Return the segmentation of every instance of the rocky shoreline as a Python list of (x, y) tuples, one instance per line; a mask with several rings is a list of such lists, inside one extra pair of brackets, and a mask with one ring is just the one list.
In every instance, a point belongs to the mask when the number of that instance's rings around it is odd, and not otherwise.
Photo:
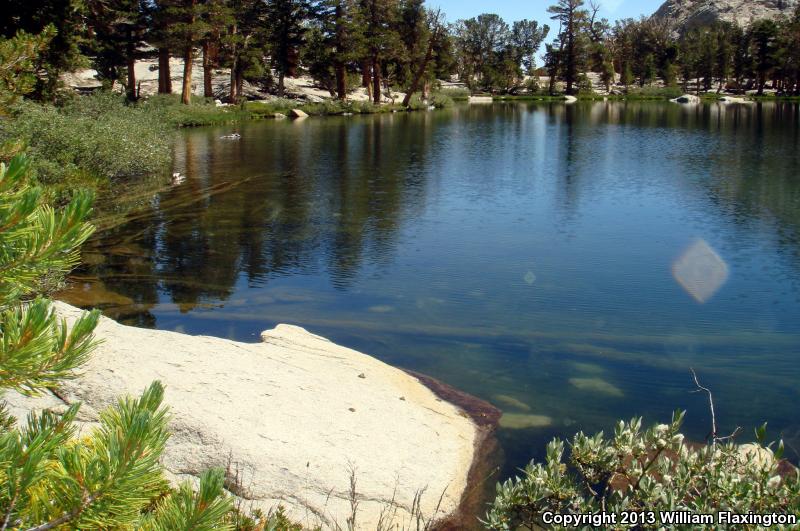
[[(102, 317), (95, 334), (102, 342), (79, 376), (52, 394), (34, 398), (8, 393), (9, 411), (19, 418), (31, 410), (62, 409), (75, 402), (83, 402), (78, 418), (81, 430), (92, 429), (100, 412), (123, 394), (137, 394), (154, 379), (166, 385), (166, 404), (170, 407), (172, 435), (162, 460), (170, 480), (193, 479), (210, 466), (227, 469), (227, 489), (242, 500), (244, 508), (268, 511), (282, 505), (291, 518), (307, 527), (334, 528), (352, 518), (352, 500), (357, 500), (356, 529), (373, 529), (393, 523), (404, 529), (418, 516), (436, 521), (439, 529), (469, 529), (486, 497), (482, 485), (495, 463), (497, 446), (493, 433), (501, 412), (488, 404), (426, 376), (399, 370), (369, 356), (335, 344), (298, 327), (281, 325), (262, 334), (262, 343), (248, 344), (230, 340), (129, 327)], [(81, 311), (64, 303), (56, 303), (57, 314), (73, 323)]]

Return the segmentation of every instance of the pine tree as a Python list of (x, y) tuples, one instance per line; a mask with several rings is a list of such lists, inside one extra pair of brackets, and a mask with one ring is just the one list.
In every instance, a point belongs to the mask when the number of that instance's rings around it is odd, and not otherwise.
[(37, 80), (36, 61), (55, 34), (54, 26), (48, 26), (40, 35), (31, 35), (21, 31), (11, 38), (7, 39), (0, 37), (0, 116), (7, 114), (9, 107), (21, 97), (30, 93), (34, 90)]
[[(77, 439), (74, 421), (80, 406), (73, 403), (62, 415), (47, 411), (29, 415), (26, 422), (19, 423), (0, 405), (0, 529), (25, 529), (41, 531), (58, 528), (79, 529), (226, 529), (222, 521), (230, 509), (230, 499), (223, 497), (221, 471), (209, 472), (201, 478), (199, 494), (195, 495), (187, 484), (176, 493), (165, 495), (167, 488), (159, 462), (167, 437), (167, 410), (162, 405), (164, 388), (156, 381), (137, 399), (128, 397), (101, 413), (97, 428)], [(100, 314), (96, 311), (85, 313), (70, 328), (56, 316), (48, 300), (36, 295), (44, 286), (64, 274), (79, 261), (78, 247), (92, 234), (93, 229), (85, 220), (90, 212), (92, 196), (78, 191), (67, 206), (58, 211), (41, 203), (42, 191), (26, 182), (28, 163), (24, 156), (16, 156), (8, 165), (0, 164), (0, 356), (0, 389), (35, 395), (74, 375), (96, 345), (92, 334)], [(156, 511), (146, 511), (154, 503)]]
[(203, 95), (207, 98), (213, 97), (212, 77), (218, 58), (221, 44), (224, 36), (235, 19), (229, 0), (206, 0), (202, 7), (201, 16), (205, 24), (203, 33), (200, 39), (202, 51), (203, 83)]
[(55, 31), (46, 48), (42, 49), (36, 59), (37, 81), (31, 96), (41, 100), (54, 100), (61, 85), (60, 75), (86, 64), (83, 48), (86, 43), (85, 18), (87, 11), (87, 2), (83, 0), (4, 0), (0, 12), (0, 35), (10, 39), (20, 30), (30, 34), (39, 34), (49, 27), (54, 27)]
[(560, 31), (557, 38), (559, 42), (559, 51), (558, 58), (562, 66), (559, 69), (562, 77), (566, 84), (566, 94), (573, 94), (578, 75), (583, 66), (585, 50), (585, 28), (588, 12), (582, 8), (584, 4), (583, 0), (559, 0), (557, 4), (549, 7), (548, 11), (552, 19), (558, 21), (560, 26)]
[(94, 0), (91, 7), (89, 21), (94, 34), (90, 47), (93, 51), (95, 67), (103, 79), (113, 82), (119, 78), (118, 70), (123, 66), (126, 70), (126, 93), (128, 100), (132, 101), (138, 98), (134, 65), (139, 56), (139, 48), (142, 44), (149, 23), (147, 6), (145, 0)]
[[(363, 26), (358, 8), (354, 0), (315, 0), (312, 7), (321, 40), (315, 41), (316, 50), (314, 54), (317, 58), (329, 61), (328, 65), (332, 70), (332, 75), (335, 80), (335, 94), (338, 99), (345, 100), (347, 95), (347, 69), (348, 65), (363, 56)], [(318, 72), (325, 69), (325, 65), (317, 64), (310, 66), (312, 70)]]
[(767, 80), (770, 78), (777, 63), (778, 46), (777, 48), (778, 27), (774, 20), (764, 19), (753, 23), (749, 31), (753, 48), (754, 70), (753, 76), (756, 82), (757, 94), (763, 95)]
[(278, 75), (278, 97), (284, 97), (285, 76), (295, 74), (298, 62), (301, 48), (305, 40), (305, 30), (304, 23), (311, 9), (308, 0), (266, 0), (266, 22), (269, 29), (269, 36), (272, 62), (274, 68)]
[(176, 47), (181, 51), (184, 63), (182, 88), (181, 93), (181, 102), (187, 105), (191, 103), (192, 89), (192, 71), (194, 63), (195, 48), (201, 44), (208, 30), (208, 23), (204, 17), (205, 7), (203, 0), (158, 0), (158, 3), (163, 11), (162, 15), (169, 23), (165, 30), (168, 34), (171, 41), (175, 43)]

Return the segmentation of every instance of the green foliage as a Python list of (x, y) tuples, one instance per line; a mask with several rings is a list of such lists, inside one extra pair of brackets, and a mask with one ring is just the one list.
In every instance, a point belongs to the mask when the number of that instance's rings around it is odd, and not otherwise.
[(517, 21), (510, 26), (496, 14), (481, 14), (479, 16), (456, 23), (453, 32), (459, 71), (462, 79), (470, 88), (507, 93), (521, 83), (524, 75), (535, 69), (535, 54), (550, 29), (546, 24), (540, 27), (538, 22), (526, 20)]
[(434, 93), (429, 101), (431, 105), (438, 109), (450, 107), (454, 105), (454, 100), (447, 95), (442, 93)]
[(3, 16), (0, 16), (0, 35), (10, 39), (22, 31), (29, 35), (47, 35), (47, 44), (38, 49), (34, 61), (36, 81), (32, 97), (41, 100), (55, 101), (61, 86), (60, 74), (85, 66), (86, 62), (83, 49), (89, 36), (87, 31), (86, 18), (91, 3), (84, 0), (3, 0)]
[(34, 90), (37, 81), (36, 72), (36, 60), (47, 46), (55, 33), (54, 27), (48, 26), (40, 35), (31, 35), (20, 30), (14, 37), (6, 39), (0, 36), (0, 114), (6, 114), (9, 106), (17, 101), (19, 97), (29, 94)]
[[(88, 435), (77, 439), (74, 421), (81, 405), (73, 404), (60, 414), (50, 411), (31, 413), (21, 426), (0, 406), (0, 519), (3, 529), (119, 529), (228, 529), (221, 523), (230, 509), (230, 501), (222, 496), (222, 471), (210, 472), (202, 477), (197, 495), (186, 485), (162, 500), (153, 514), (142, 514), (167, 489), (159, 461), (168, 437), (166, 408), (162, 406), (164, 388), (156, 381), (137, 399), (126, 396), (100, 414), (98, 425)], [(0, 166), (0, 358), (0, 391), (14, 390), (33, 395), (74, 376), (95, 345), (92, 334), (99, 316), (97, 311), (82, 315), (69, 330), (65, 321), (56, 319), (49, 301), (42, 298), (24, 300), (40, 291), (43, 277), (62, 276), (77, 263), (79, 246), (92, 234), (92, 227), (83, 220), (89, 215), (92, 199), (88, 193), (76, 193), (68, 204), (58, 211), (42, 203), (42, 191), (27, 182), (28, 160), (21, 155)]]
[(26, 182), (29, 163), (23, 156), (15, 156), (8, 165), (0, 164), (0, 289), (0, 389), (14, 389), (22, 392), (33, 393), (66, 377), (85, 360), (92, 347), (91, 333), (97, 320), (97, 314), (88, 314), (78, 321), (71, 331), (55, 318), (46, 300), (37, 299), (28, 304), (19, 304), (20, 300), (40, 292), (45, 284), (61, 277), (79, 262), (78, 247), (92, 234), (93, 228), (82, 220), (89, 214), (92, 198), (87, 193), (77, 194), (65, 208), (58, 212), (41, 203), (42, 191)]
[(683, 91), (678, 87), (667, 87), (645, 86), (630, 89), (626, 94), (626, 96), (634, 99), (651, 99), (656, 100), (673, 99), (682, 95)]
[(168, 165), (171, 156), (168, 125), (160, 114), (149, 112), (144, 108), (126, 104), (122, 96), (114, 93), (101, 92), (91, 96), (74, 98), (62, 107), (24, 102), (16, 107), (12, 119), (0, 123), (0, 143), (19, 140), (26, 145), (34, 176), (42, 183), (64, 188), (88, 178), (97, 180), (116, 179), (152, 173), (162, 170)]
[(419, 94), (414, 94), (409, 101), (408, 110), (415, 111), (424, 110), (428, 108), (429, 104), (422, 100)]
[(183, 483), (178, 489), (160, 503), (155, 511), (144, 520), (142, 527), (143, 531), (168, 531), (180, 529), (193, 530), (220, 530), (233, 529), (233, 525), (220, 523), (225, 520), (233, 507), (230, 498), (224, 496), (224, 472), (220, 469), (212, 469), (201, 474), (198, 492), (194, 490), (188, 482)]
[(443, 88), (436, 91), (433, 95), (439, 95), (446, 96), (454, 101), (467, 101), (472, 93), (466, 88)]
[[(497, 496), (486, 517), (486, 525), (493, 530), (537, 529), (543, 525), (543, 512), (574, 514), (604, 511), (618, 514), (622, 511), (686, 511), (711, 514), (718, 511), (797, 514), (800, 509), (800, 474), (796, 469), (782, 477), (778, 473), (778, 463), (784, 450), (781, 442), (773, 452), (772, 445), (764, 447), (765, 426), (757, 430), (758, 443), (743, 448), (731, 442), (710, 444), (699, 449), (690, 448), (679, 431), (685, 413), (676, 411), (669, 425), (657, 425), (642, 431), (640, 418), (618, 423), (611, 438), (606, 438), (602, 432), (590, 437), (580, 432), (574, 436), (568, 461), (564, 461), (565, 443), (557, 438), (547, 445), (545, 463), (532, 462), (522, 471), (523, 475), (497, 485)], [(657, 521), (641, 528), (657, 529), (663, 526)]]

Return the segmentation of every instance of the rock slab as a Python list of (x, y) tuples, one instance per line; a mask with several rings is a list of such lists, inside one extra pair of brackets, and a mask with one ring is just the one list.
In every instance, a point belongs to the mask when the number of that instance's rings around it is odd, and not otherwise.
[[(227, 468), (232, 493), (244, 499), (244, 506), (268, 511), (281, 503), (292, 518), (308, 527), (346, 528), (350, 513), (350, 472), (354, 472), (358, 505), (356, 529), (376, 529), (381, 518), (403, 528), (411, 526), (413, 497), (422, 490), (421, 511), (426, 518), (445, 519), (458, 511), (481, 436), (480, 429), (460, 408), (438, 397), (415, 377), (369, 356), (338, 345), (295, 326), (281, 325), (262, 334), (262, 343), (250, 344), (215, 338), (128, 327), (102, 317), (95, 334), (102, 342), (76, 380), (66, 383), (57, 395), (29, 398), (12, 393), (6, 395), (12, 413), (19, 417), (34, 409), (57, 409), (77, 401), (82, 402), (80, 417), (82, 431), (89, 428), (97, 418), (97, 413), (115, 402), (120, 394), (138, 395), (154, 379), (166, 385), (166, 404), (170, 407), (172, 435), (162, 460), (171, 480), (193, 479), (210, 466)], [(81, 311), (64, 303), (56, 303), (57, 312), (72, 323)]]
[(775, 18), (781, 15), (790, 15), (798, 4), (798, 0), (666, 0), (652, 17), (657, 20), (669, 23), (673, 27), (680, 33), (699, 26), (708, 26), (720, 21), (734, 23), (746, 27), (753, 21), (765, 18)]

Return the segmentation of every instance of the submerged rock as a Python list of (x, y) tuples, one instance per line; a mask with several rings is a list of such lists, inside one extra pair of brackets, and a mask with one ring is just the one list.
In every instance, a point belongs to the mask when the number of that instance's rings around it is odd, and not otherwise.
[(543, 415), (515, 413), (504, 413), (500, 419), (499, 423), (500, 427), (508, 429), (521, 429), (538, 428), (550, 426), (553, 422), (551, 417)]
[(569, 383), (573, 386), (581, 390), (589, 391), (601, 394), (618, 397), (625, 396), (621, 389), (610, 383), (600, 378), (594, 377), (592, 378), (573, 378), (569, 379)]
[(504, 406), (522, 411), (530, 411), (530, 407), (529, 405), (514, 397), (507, 395), (500, 394), (492, 397), (493, 401), (502, 406)]
[[(81, 401), (82, 430), (97, 419), (97, 414), (124, 394), (138, 394), (155, 379), (164, 382), (172, 434), (162, 459), (170, 479), (179, 480), (196, 476), (212, 466), (238, 472), (240, 484), (233, 492), (264, 512), (282, 503), (292, 518), (311, 528), (345, 526), (350, 513), (349, 468), (356, 473), (358, 505), (357, 529), (375, 529), (383, 511), (393, 509), (395, 526), (409, 521), (415, 493), (425, 489), (419, 503), (425, 516), (443, 518), (457, 512), (467, 494), (468, 475), (485, 435), (483, 419), (494, 423), (491, 406), (480, 413), (466, 413), (437, 390), (438, 397), (416, 377), (358, 352), (337, 345), (296, 326), (281, 325), (262, 334), (263, 343), (247, 344), (223, 339), (124, 326), (102, 317), (95, 334), (102, 342), (76, 380), (65, 382), (58, 394), (32, 398), (13, 393), (6, 394), (17, 417), (33, 409), (54, 408)], [(55, 303), (58, 314), (73, 323), (81, 311), (63, 303)]]

